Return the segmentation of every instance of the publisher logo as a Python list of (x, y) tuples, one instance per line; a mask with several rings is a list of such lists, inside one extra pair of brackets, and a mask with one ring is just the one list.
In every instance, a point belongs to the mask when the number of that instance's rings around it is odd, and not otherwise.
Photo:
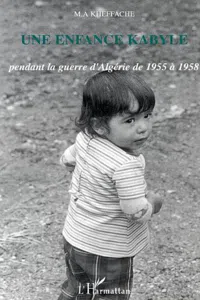
[[(105, 276), (102, 280), (98, 279), (96, 282), (92, 283), (87, 283), (84, 285), (79, 284), (79, 289), (78, 293), (81, 294), (89, 294), (94, 296), (97, 295), (119, 295), (124, 294), (122, 295), (129, 294), (130, 296), (131, 292), (129, 289), (122, 289), (119, 287), (106, 288), (102, 285), (101, 284), (104, 283), (105, 279)], [(101, 289), (100, 285), (103, 287)]]

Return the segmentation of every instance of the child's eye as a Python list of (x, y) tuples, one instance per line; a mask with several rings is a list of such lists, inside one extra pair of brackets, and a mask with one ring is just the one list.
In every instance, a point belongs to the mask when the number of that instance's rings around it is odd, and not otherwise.
[(144, 115), (144, 118), (150, 118), (152, 115), (152, 113), (148, 113)]
[(129, 123), (130, 124), (135, 122), (135, 118), (132, 118), (125, 121), (127, 122), (125, 123)]

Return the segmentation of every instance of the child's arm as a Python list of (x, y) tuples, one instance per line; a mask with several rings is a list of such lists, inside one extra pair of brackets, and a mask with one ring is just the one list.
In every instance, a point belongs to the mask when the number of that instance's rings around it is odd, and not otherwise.
[(154, 191), (149, 191), (146, 196), (148, 200), (148, 202), (150, 202), (152, 204), (153, 208), (153, 214), (155, 214), (159, 212), (163, 204), (163, 198), (160, 194), (156, 193), (152, 192)]
[(146, 196), (146, 184), (144, 178), (144, 169), (139, 162), (135, 160), (136, 161), (130, 161), (119, 167), (115, 172), (113, 178), (120, 202), (121, 210), (126, 214), (128, 218), (130, 218), (136, 222), (143, 223), (147, 221), (151, 218), (153, 213), (155, 213), (155, 201), (151, 198), (149, 202)]
[[(121, 201), (120, 204), (122, 208), (122, 209), (126, 214), (128, 218), (140, 223), (142, 223), (149, 220), (153, 214), (155, 214), (159, 212), (162, 206), (163, 202), (163, 201), (162, 197), (158, 194), (151, 191), (150, 191), (145, 199), (143, 198), (133, 199), (135, 200), (130, 202), (130, 200), (126, 201)], [(145, 202), (147, 202), (146, 206), (145, 207)], [(137, 207), (137, 212), (136, 210)]]
[(151, 217), (153, 213), (153, 207), (151, 203), (149, 203), (145, 197), (140, 197), (142, 198), (138, 198), (131, 200), (120, 200), (120, 205), (123, 211), (126, 215), (128, 219), (134, 220), (134, 221), (139, 223), (143, 223), (149, 220)]
[(62, 156), (61, 156), (60, 160), (60, 164), (63, 166), (68, 167), (75, 166), (76, 162), (76, 148), (74, 143), (73, 145), (72, 145), (66, 149)]

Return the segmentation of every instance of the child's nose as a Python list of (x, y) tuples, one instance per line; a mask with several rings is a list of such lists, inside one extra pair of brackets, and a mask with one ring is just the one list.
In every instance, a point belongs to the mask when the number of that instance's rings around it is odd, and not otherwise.
[(142, 134), (140, 133), (145, 133), (147, 130), (147, 126), (145, 122), (140, 122), (138, 125), (137, 132), (138, 130), (138, 133)]

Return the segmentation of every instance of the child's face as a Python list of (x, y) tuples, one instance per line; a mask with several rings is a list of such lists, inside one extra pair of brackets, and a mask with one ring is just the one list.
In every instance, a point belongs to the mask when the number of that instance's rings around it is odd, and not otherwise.
[(119, 147), (124, 149), (138, 153), (138, 150), (143, 147), (145, 143), (150, 135), (152, 130), (152, 122), (151, 111), (144, 112), (135, 114), (138, 110), (140, 105), (135, 101), (134, 106), (131, 110), (132, 114), (128, 113), (123, 113), (125, 114), (113, 116), (109, 122), (109, 126), (110, 132), (106, 134), (106, 138)]

